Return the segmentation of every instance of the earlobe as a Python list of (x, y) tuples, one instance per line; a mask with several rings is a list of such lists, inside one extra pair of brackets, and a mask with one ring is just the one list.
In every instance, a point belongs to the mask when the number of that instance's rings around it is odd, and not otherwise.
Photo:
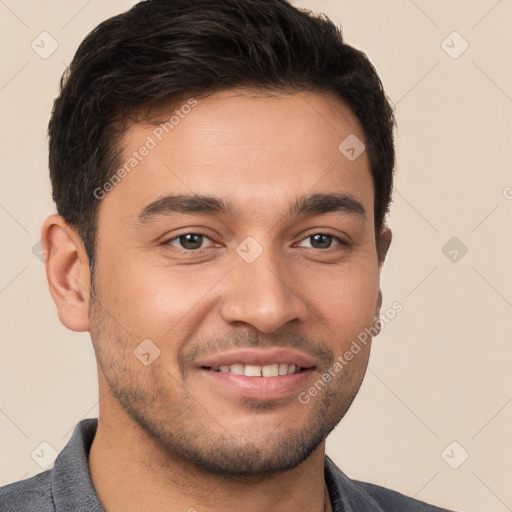
[(68, 225), (60, 215), (51, 215), (44, 221), (41, 232), (41, 237), (45, 258), (46, 274), (50, 291), (57, 308), (60, 321), (69, 329), (80, 332), (89, 330), (88, 308), (89, 298), (90, 274), (87, 256), (80, 238), (76, 231)]

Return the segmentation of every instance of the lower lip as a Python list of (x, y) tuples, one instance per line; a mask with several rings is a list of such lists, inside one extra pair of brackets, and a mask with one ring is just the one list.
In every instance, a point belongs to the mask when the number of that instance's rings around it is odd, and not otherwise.
[(304, 386), (306, 382), (313, 375), (314, 369), (310, 368), (294, 374), (272, 377), (249, 377), (226, 372), (202, 369), (200, 372), (217, 385), (230, 392), (239, 395), (240, 397), (261, 400), (274, 400), (285, 397), (293, 393), (298, 393)]

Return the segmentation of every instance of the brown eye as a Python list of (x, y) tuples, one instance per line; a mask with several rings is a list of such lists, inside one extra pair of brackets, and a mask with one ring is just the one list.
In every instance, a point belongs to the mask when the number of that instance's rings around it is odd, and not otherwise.
[(203, 243), (208, 240), (211, 240), (207, 236), (197, 233), (186, 233), (173, 238), (167, 241), (166, 244), (175, 246), (179, 248), (184, 250), (191, 251), (203, 248)]
[(333, 235), (325, 233), (316, 233), (305, 238), (302, 243), (309, 240), (309, 245), (305, 245), (306, 247), (310, 247), (314, 249), (328, 249), (335, 245), (343, 244), (343, 242), (337, 237)]
[(317, 248), (322, 248), (320, 249), (328, 248), (330, 247), (333, 240), (333, 237), (329, 235), (321, 234), (315, 234), (310, 237), (312, 247)]

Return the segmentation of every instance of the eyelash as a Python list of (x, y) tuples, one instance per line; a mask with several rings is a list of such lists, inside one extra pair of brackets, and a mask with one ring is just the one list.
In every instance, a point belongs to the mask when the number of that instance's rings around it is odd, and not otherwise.
[[(196, 249), (181, 249), (170, 244), (170, 242), (177, 240), (182, 237), (188, 235), (198, 235), (213, 241), (209, 236), (203, 233), (199, 232), (186, 232), (173, 237), (163, 242), (162, 245), (168, 247), (172, 247), (173, 249), (185, 254), (199, 253), (206, 250), (210, 249), (211, 247), (202, 248)], [(316, 235), (322, 235), (330, 237), (338, 243), (331, 247), (325, 249), (309, 248), (316, 251), (324, 252), (328, 252), (332, 250), (336, 250), (336, 247), (340, 246), (345, 248), (350, 245), (345, 241), (336, 235), (332, 233), (324, 231), (320, 231), (311, 234), (303, 238), (301, 241), (302, 242), (315, 236)]]

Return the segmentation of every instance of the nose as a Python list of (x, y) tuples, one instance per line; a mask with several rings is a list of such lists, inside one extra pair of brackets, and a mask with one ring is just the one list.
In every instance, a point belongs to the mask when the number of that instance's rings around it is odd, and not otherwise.
[(298, 283), (294, 283), (290, 273), (285, 270), (286, 262), (277, 263), (277, 258), (268, 251), (264, 251), (252, 264), (247, 262), (235, 255), (235, 268), (228, 274), (223, 296), (221, 308), (221, 314), (225, 322), (232, 324), (244, 324), (249, 325), (264, 333), (271, 333), (290, 323), (297, 323), (304, 322), (308, 313), (308, 309), (301, 298)]

